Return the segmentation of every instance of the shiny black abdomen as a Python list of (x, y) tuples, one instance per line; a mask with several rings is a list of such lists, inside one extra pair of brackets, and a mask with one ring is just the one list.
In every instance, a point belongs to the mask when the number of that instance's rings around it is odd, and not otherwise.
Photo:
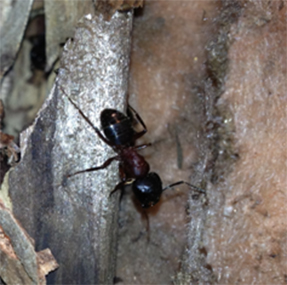
[(122, 113), (114, 109), (104, 109), (101, 113), (100, 119), (103, 130), (104, 133), (106, 137), (112, 144), (117, 145), (127, 146), (135, 144), (134, 143), (133, 139), (134, 135), (134, 131), (132, 127), (132, 120), (128, 117)]

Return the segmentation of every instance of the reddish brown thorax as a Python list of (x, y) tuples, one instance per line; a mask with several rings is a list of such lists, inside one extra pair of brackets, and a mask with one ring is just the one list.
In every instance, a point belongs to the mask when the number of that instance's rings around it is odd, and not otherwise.
[(144, 158), (144, 157), (137, 153), (137, 151), (132, 147), (127, 147), (129, 148), (124, 148), (122, 149), (120, 154), (121, 160), (121, 166), (124, 171), (126, 175), (126, 178), (140, 178), (145, 177), (148, 173), (150, 169), (149, 165)]

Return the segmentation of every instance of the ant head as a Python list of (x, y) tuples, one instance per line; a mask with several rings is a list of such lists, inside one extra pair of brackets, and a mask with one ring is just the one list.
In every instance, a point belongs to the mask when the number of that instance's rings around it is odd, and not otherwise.
[(132, 185), (132, 188), (135, 196), (141, 204), (142, 208), (148, 208), (155, 205), (159, 200), (163, 190), (162, 189), (162, 182), (158, 174), (153, 172), (149, 172), (148, 175), (142, 178), (139, 178), (134, 181)]

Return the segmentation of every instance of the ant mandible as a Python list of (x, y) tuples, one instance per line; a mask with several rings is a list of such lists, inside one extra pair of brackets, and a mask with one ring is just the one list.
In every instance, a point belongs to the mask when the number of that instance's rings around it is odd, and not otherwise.
[[(89, 119), (63, 89), (60, 85), (61, 91), (78, 111), (88, 124), (92, 127), (99, 137), (117, 153), (117, 155), (110, 158), (100, 166), (90, 168), (67, 175), (67, 178), (81, 173), (95, 171), (105, 168), (110, 165), (112, 161), (117, 160), (119, 161), (119, 169), (121, 180), (110, 194), (111, 195), (118, 190), (122, 191), (127, 184), (131, 184), (133, 193), (140, 203), (143, 208), (148, 208), (155, 205), (159, 200), (162, 192), (177, 185), (184, 184), (201, 193), (205, 194), (204, 190), (189, 183), (184, 181), (178, 181), (163, 188), (161, 179), (157, 173), (153, 172), (149, 172), (150, 168), (148, 162), (137, 151), (145, 148), (151, 145), (151, 143), (139, 145), (135, 145), (136, 140), (143, 136), (148, 131), (145, 124), (137, 112), (130, 106), (128, 106), (127, 115), (124, 114), (114, 109), (105, 109), (101, 112), (100, 119), (104, 135), (100, 131), (97, 127), (95, 127)], [(132, 126), (134, 118), (134, 115), (143, 128), (141, 132), (136, 132)]]

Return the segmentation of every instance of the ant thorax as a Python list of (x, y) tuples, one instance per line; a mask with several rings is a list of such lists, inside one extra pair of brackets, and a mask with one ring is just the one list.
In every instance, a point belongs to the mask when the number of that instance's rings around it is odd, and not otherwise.
[(144, 158), (144, 157), (137, 153), (137, 150), (133, 147), (130, 147), (126, 148), (122, 148), (120, 152), (120, 163), (122, 168), (126, 175), (126, 178), (140, 178), (144, 177), (148, 174), (150, 169), (149, 165), (145, 159)]

